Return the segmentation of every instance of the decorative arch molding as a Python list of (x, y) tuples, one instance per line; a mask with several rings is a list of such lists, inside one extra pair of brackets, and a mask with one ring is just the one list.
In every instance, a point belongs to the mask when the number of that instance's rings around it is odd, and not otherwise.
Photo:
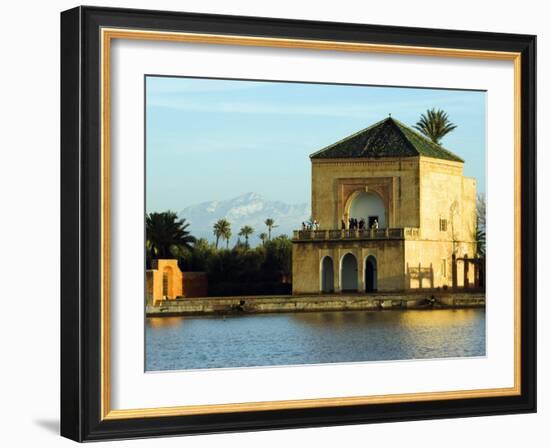
[(345, 202), (344, 211), (349, 214), (350, 209), (353, 202), (360, 194), (365, 193), (370, 193), (374, 194), (380, 198), (383, 202), (385, 207), (387, 205), (387, 201), (384, 197), (378, 190), (372, 189), (358, 188), (350, 193), (347, 198)]
[(393, 177), (375, 177), (371, 178), (338, 179), (338, 192), (337, 221), (339, 224), (342, 219), (349, 220), (349, 213), (353, 200), (362, 192), (372, 192), (378, 195), (381, 199), (384, 205), (386, 215), (385, 220), (388, 227), (395, 227), (398, 218), (394, 200), (395, 196), (394, 192), (397, 180)]

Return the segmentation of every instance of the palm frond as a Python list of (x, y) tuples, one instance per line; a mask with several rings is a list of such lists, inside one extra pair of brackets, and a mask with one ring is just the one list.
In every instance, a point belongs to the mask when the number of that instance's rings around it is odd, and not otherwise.
[(439, 145), (442, 138), (453, 130), (457, 128), (457, 126), (449, 121), (449, 118), (447, 113), (440, 109), (431, 108), (431, 109), (427, 110), (425, 114), (422, 114), (418, 122), (413, 127)]

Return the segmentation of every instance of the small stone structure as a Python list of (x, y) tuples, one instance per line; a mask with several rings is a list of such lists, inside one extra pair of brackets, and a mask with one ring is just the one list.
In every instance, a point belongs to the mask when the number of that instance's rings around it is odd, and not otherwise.
[(208, 291), (207, 276), (205, 272), (183, 272), (178, 268), (177, 260), (173, 259), (158, 259), (152, 261), (152, 269), (146, 271), (146, 302), (148, 306), (153, 306), (164, 300), (172, 300), (187, 297), (202, 297), (207, 296)]

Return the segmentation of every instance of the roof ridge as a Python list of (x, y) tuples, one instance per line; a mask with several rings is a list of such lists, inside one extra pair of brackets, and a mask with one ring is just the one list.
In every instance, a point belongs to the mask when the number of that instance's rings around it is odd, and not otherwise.
[[(375, 139), (381, 132), (384, 125), (388, 120), (388, 118), (387, 118), (376, 123), (376, 124), (380, 126), (373, 126), (374, 135), (370, 136), (365, 143), (359, 154), (359, 155), (363, 155), (368, 154), (367, 147), (371, 141)], [(376, 155), (373, 151), (373, 155), (376, 156)]]
[(403, 137), (410, 148), (418, 155), (420, 155), (420, 153), (413, 143), (410, 140), (405, 134), (401, 128), (400, 124), (402, 124), (399, 120), (393, 119), (391, 117), (389, 118), (394, 124), (394, 125), (398, 131)]
[[(411, 133), (418, 138), (422, 139), (422, 140), (435, 149), (444, 152), (453, 158), (458, 159), (464, 162), (464, 160), (452, 152), (441, 145), (434, 142), (430, 139), (413, 128), (406, 125), (398, 120), (394, 120), (398, 126), (398, 127), (403, 134), (405, 134), (401, 128), (404, 128), (404, 130)], [(409, 140), (408, 137), (405, 136), (406, 139)], [(421, 155), (419, 151), (416, 151)]]
[(309, 155), (310, 159), (316, 155), (337, 145), (361, 134), (382, 123), (388, 119), (389, 118), (385, 118), (385, 119), (379, 121), (367, 127), (360, 130), (341, 139), (331, 144), (320, 149)]

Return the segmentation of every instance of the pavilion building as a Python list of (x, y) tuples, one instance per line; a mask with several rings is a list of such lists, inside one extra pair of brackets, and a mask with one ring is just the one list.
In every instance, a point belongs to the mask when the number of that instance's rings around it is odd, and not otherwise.
[[(476, 285), (475, 264), (469, 262), (476, 254), (476, 179), (463, 176), (464, 161), (456, 155), (396, 120), (390, 117), (318, 151), (310, 156), (312, 175), (312, 217), (318, 224), (315, 229), (294, 231), (293, 240), (293, 294), (345, 292), (397, 291), (413, 289), (470, 287)], [(350, 219), (364, 222), (363, 228), (350, 227)]]

